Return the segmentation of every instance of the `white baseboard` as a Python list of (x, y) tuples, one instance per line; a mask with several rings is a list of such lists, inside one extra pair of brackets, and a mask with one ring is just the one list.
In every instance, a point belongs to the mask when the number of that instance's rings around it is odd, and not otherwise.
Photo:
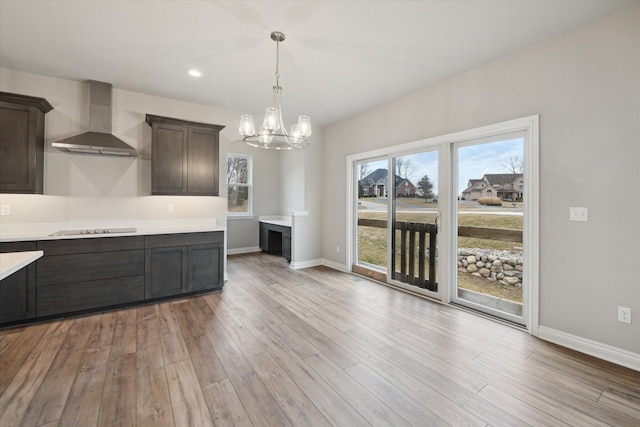
[(350, 270), (347, 265), (338, 263), (337, 262), (326, 259), (321, 259), (321, 264), (330, 268), (340, 271), (348, 273), (350, 272)]
[(320, 265), (322, 265), (322, 260), (320, 259), (314, 259), (316, 260), (312, 260), (296, 262), (292, 261), (290, 264), (290, 268), (293, 269), (299, 269), (312, 267)]
[(227, 253), (228, 255), (239, 254), (248, 253), (259, 252), (262, 250), (258, 247), (257, 246), (253, 247), (237, 248), (227, 249)]
[(622, 349), (563, 332), (543, 326), (538, 326), (538, 338), (573, 349), (592, 356), (638, 371), (640, 371), (640, 354), (635, 353)]

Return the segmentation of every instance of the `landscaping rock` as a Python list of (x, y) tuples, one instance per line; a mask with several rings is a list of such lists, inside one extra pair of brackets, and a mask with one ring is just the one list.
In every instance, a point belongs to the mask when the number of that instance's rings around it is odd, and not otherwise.
[(518, 278), (514, 277), (506, 277), (502, 280), (507, 284), (513, 286), (520, 283), (520, 281)]
[(521, 278), (522, 276), (522, 272), (515, 270), (506, 270), (503, 272), (506, 277), (512, 277)]
[(457, 260), (459, 273), (471, 273), (473, 276), (485, 278), (488, 282), (498, 282), (504, 285), (522, 287), (523, 260), (521, 251), (517, 252), (502, 250), (496, 250), (480, 248), (459, 248)]

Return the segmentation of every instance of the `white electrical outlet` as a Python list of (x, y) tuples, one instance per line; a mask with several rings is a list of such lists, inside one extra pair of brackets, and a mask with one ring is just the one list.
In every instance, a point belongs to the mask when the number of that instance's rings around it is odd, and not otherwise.
[(570, 221), (588, 221), (588, 208), (586, 207), (570, 207)]
[(173, 203), (169, 203), (168, 206), (168, 211), (169, 213), (173, 213), (175, 211), (175, 207)]
[(0, 215), (5, 216), (10, 216), (11, 214), (11, 205), (7, 204), (3, 204), (0, 208)]
[(340, 247), (338, 244), (336, 247), (336, 252), (339, 253), (340, 251)]
[(618, 309), (618, 321), (626, 323), (631, 323), (631, 308), (619, 306)]

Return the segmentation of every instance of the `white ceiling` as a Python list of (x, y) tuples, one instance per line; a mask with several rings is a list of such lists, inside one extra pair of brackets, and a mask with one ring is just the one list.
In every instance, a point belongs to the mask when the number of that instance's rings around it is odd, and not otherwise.
[[(0, 0), (0, 66), (8, 68), (80, 81), (89, 79), (110, 82), (117, 88), (218, 106), (260, 116), (271, 101), (271, 87), (274, 83), (276, 44), (268, 37), (273, 30), (283, 31), (287, 38), (281, 45), (280, 83), (283, 88), (283, 108), (286, 122), (301, 114), (310, 115), (315, 126), (329, 124), (471, 68), (628, 7), (640, 4), (640, 0), (607, 0), (393, 1), (26, 1)], [(189, 68), (198, 68), (206, 74), (198, 80), (186, 74)]]

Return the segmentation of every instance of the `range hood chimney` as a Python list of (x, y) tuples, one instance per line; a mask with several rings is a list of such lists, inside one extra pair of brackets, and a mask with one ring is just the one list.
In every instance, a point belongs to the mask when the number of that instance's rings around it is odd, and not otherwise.
[(90, 98), (89, 103), (89, 132), (84, 133), (56, 142), (52, 143), (52, 147), (60, 149), (67, 152), (78, 153), (137, 157), (137, 150), (112, 134), (112, 84), (94, 81), (89, 81)]

